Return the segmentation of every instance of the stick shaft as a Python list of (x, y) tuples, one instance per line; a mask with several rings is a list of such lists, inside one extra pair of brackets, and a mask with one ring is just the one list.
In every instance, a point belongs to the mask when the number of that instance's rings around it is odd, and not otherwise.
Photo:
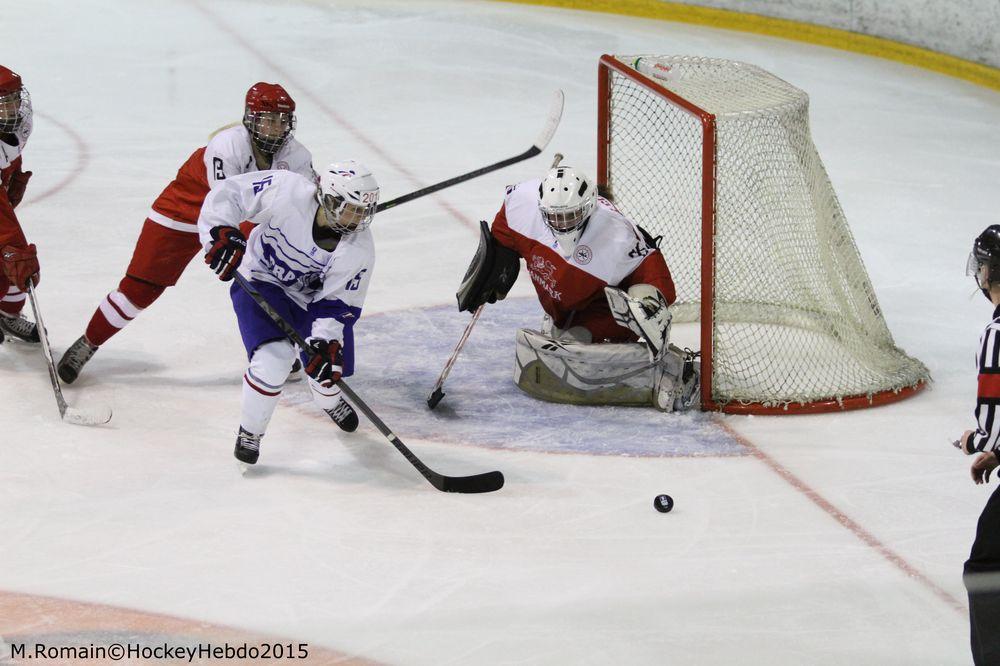
[(41, 343), (43, 354), (46, 360), (50, 380), (61, 418), (65, 415), (68, 406), (62, 392), (47, 335), (33, 283), (29, 279), (28, 286), (28, 293)]
[(506, 167), (538, 155), (548, 144), (555, 132), (560, 121), (564, 103), (564, 95), (561, 90), (557, 90), (554, 95), (546, 119), (545, 126), (533, 145), (528, 149), (517, 155), (420, 189), (378, 205), (376, 211), (380, 212), (478, 177)]

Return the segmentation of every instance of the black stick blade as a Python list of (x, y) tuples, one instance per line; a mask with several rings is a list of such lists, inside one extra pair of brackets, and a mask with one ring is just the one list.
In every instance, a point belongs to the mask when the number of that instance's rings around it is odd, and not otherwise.
[(433, 391), (427, 399), (427, 403), (428, 407), (432, 410), (436, 407), (445, 394), (439, 387)]
[(493, 492), (501, 489), (504, 485), (504, 475), (498, 471), (462, 477), (454, 477), (442, 476), (431, 483), (441, 491), (470, 494)]

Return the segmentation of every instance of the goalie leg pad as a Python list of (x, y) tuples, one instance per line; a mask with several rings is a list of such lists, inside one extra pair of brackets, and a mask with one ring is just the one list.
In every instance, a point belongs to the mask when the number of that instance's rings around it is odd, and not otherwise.
[(657, 370), (654, 382), (654, 405), (663, 412), (686, 411), (700, 406), (700, 364), (697, 353), (687, 350), (682, 350), (674, 345), (669, 345), (657, 363)]
[(574, 341), (557, 340), (530, 329), (519, 329), (516, 338), (516, 359), (514, 377), (515, 384), (531, 396), (553, 402), (573, 404), (647, 406), (654, 402), (653, 388), (660, 374), (656, 365), (651, 362), (646, 348), (638, 343), (620, 343), (588, 344)]
[(485, 303), (494, 303), (498, 300), (503, 300), (516, 281), (519, 273), (520, 259), (518, 254), (498, 243), (492, 235), (488, 224), (484, 221), (480, 221), (481, 236), (479, 246), (456, 295), (460, 312), (465, 311), (473, 312)]

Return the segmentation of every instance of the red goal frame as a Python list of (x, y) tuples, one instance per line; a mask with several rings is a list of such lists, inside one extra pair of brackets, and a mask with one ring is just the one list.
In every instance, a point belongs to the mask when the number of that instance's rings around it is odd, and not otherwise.
[(851, 395), (840, 398), (801, 403), (797, 402), (773, 405), (760, 402), (717, 402), (712, 398), (713, 378), (713, 314), (715, 266), (714, 243), (716, 204), (716, 116), (669, 90), (657, 82), (623, 63), (610, 54), (601, 55), (598, 66), (597, 181), (600, 191), (606, 191), (610, 180), (610, 156), (613, 149), (611, 130), (611, 79), (613, 71), (628, 78), (698, 119), (702, 128), (702, 196), (701, 209), (702, 235), (700, 326), (701, 358), (701, 409), (707, 411), (721, 411), (726, 413), (768, 415), (823, 413), (865, 408), (897, 402), (920, 392), (927, 385), (923, 380), (912, 386), (870, 394)]

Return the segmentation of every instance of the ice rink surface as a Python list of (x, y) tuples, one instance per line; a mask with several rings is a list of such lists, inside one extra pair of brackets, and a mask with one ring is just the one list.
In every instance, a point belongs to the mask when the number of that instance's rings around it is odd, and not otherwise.
[[(386, 199), (523, 151), (538, 133), (553, 89), (566, 91), (566, 110), (556, 138), (541, 157), (381, 214), (374, 223), (379, 263), (358, 332), (360, 369), (352, 384), (426, 463), (447, 475), (502, 469), (508, 485), (495, 495), (463, 496), (435, 492), (370, 425), (345, 437), (306, 398), (303, 384), (289, 386), (267, 433), (258, 470), (241, 477), (232, 456), (245, 358), (225, 288), (196, 258), (179, 284), (98, 353), (66, 397), (76, 405), (113, 404), (113, 423), (93, 430), (60, 423), (38, 349), (12, 343), (0, 346), (0, 635), (8, 642), (46, 636), (83, 644), (121, 637), (192, 636), (188, 627), (223, 626), (233, 636), (273, 635), (314, 645), (316, 663), (352, 658), (390, 664), (962, 664), (970, 662), (961, 568), (990, 488), (973, 486), (965, 459), (947, 444), (973, 423), (975, 344), (992, 311), (962, 270), (974, 235), (1000, 218), (1000, 94), (947, 77), (869, 57), (758, 36), (600, 14), (479, 2), (31, 1), (4, 8), (2, 62), (22, 75), (33, 96), (37, 125), (25, 151), (25, 167), (35, 172), (18, 216), (42, 258), (41, 304), (57, 355), (80, 335), (96, 305), (120, 280), (149, 205), (211, 131), (240, 117), (245, 89), (258, 80), (283, 82), (298, 102), (299, 137), (320, 164), (355, 157), (372, 166)], [(477, 243), (476, 220), (493, 216), (507, 184), (541, 174), (556, 150), (593, 173), (596, 160), (596, 62), (601, 53), (689, 54), (744, 60), (764, 67), (810, 93), (813, 136), (837, 190), (897, 344), (931, 367), (933, 388), (897, 405), (842, 415), (751, 418), (554, 407), (525, 398), (511, 385), (513, 329), (537, 322), (525, 276), (475, 333), (448, 384), (440, 412), (429, 415), (423, 402), (467, 319), (453, 310), (454, 293)], [(124, 620), (101, 624), (69, 601), (142, 612), (154, 618), (138, 629)], [(677, 501), (670, 515), (653, 511), (653, 496), (666, 492)]]

